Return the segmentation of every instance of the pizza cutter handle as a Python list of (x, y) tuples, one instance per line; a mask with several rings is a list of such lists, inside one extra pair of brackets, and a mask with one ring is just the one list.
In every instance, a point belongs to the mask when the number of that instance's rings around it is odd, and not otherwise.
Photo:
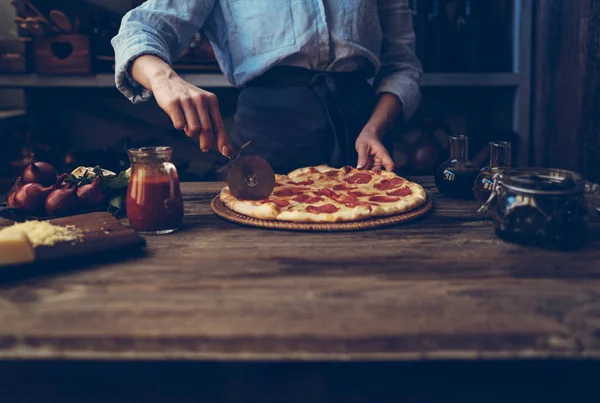
[(251, 141), (248, 141), (241, 146), (233, 156), (225, 156), (229, 159), (229, 163), (216, 171), (220, 173), (225, 170), (225, 169), (233, 167), (235, 162), (240, 155), (243, 150), (250, 145)]

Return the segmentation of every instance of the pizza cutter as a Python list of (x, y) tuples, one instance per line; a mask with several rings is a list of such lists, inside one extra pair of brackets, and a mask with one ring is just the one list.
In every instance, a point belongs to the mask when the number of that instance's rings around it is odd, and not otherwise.
[(251, 143), (248, 142), (241, 146), (233, 157), (229, 157), (229, 163), (218, 171), (220, 172), (228, 168), (227, 184), (233, 196), (240, 200), (261, 200), (270, 196), (274, 188), (275, 182), (275, 175), (273, 169), (267, 161), (257, 156), (240, 156), (241, 152)]

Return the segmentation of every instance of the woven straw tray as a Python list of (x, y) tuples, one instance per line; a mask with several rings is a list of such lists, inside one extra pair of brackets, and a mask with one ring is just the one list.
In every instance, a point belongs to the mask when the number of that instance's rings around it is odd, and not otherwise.
[(356, 231), (386, 227), (414, 220), (423, 216), (430, 212), (433, 204), (429, 196), (423, 205), (411, 211), (397, 215), (387, 217), (375, 218), (363, 221), (332, 223), (302, 223), (262, 220), (254, 218), (235, 212), (222, 203), (217, 195), (212, 201), (211, 206), (214, 212), (223, 219), (242, 225), (262, 228), (282, 230), (307, 231), (328, 232)]

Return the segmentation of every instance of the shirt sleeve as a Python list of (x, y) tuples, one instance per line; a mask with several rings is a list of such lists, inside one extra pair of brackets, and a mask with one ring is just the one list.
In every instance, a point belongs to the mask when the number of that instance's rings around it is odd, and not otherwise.
[(378, 0), (378, 11), (383, 34), (383, 40), (381, 52), (381, 68), (375, 81), (375, 85), (378, 93), (388, 92), (394, 94), (400, 99), (403, 109), (403, 117), (406, 121), (414, 114), (421, 101), (420, 82), (422, 71), (421, 64), (415, 54), (415, 35), (412, 22), (412, 13), (408, 4), (408, 0)]
[(144, 88), (131, 77), (129, 72), (131, 64), (137, 57), (144, 55), (154, 55), (162, 59), (169, 64), (183, 53), (193, 37), (202, 27), (206, 19), (211, 12), (216, 0), (149, 0), (140, 6), (130, 11), (123, 17), (118, 34), (112, 39), (111, 43), (115, 52), (115, 79), (118, 90), (134, 103), (145, 101), (151, 97), (151, 92)]

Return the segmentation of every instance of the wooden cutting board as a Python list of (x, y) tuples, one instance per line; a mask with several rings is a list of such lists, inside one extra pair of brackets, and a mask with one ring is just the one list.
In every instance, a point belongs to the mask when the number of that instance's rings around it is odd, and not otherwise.
[(48, 220), (51, 224), (63, 226), (72, 225), (82, 231), (83, 237), (82, 242), (64, 242), (51, 246), (40, 246), (35, 249), (35, 264), (46, 263), (61, 261), (67, 262), (71, 265), (97, 257), (104, 261), (108, 259), (118, 259), (122, 256), (140, 251), (146, 244), (145, 240), (131, 229), (122, 224), (108, 212), (98, 212)]

